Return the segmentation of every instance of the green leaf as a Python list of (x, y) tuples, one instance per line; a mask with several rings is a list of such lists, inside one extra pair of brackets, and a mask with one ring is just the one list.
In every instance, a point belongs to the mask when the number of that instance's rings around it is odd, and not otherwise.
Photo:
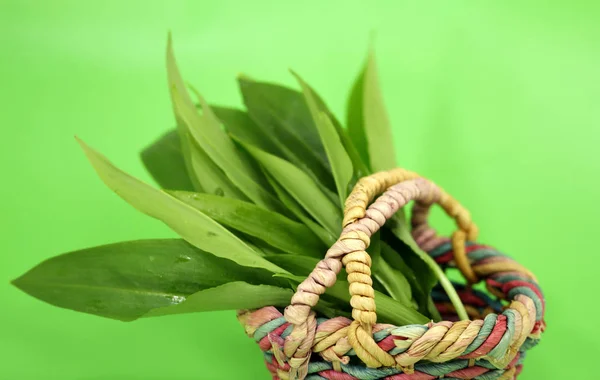
[(78, 140), (89, 160), (104, 183), (124, 200), (143, 213), (162, 221), (187, 241), (197, 247), (224, 258), (230, 259), (243, 266), (263, 268), (277, 273), (282, 270), (258, 256), (256, 252), (222, 226), (201, 212), (169, 195), (164, 192), (155, 189), (119, 170), (102, 155), (78, 139)]
[(337, 236), (341, 231), (341, 210), (326, 196), (315, 182), (304, 172), (289, 162), (278, 157), (269, 154), (253, 146), (240, 142), (247, 150), (280, 185), (285, 188), (302, 207), (322, 226), (329, 232)]
[(336, 185), (341, 207), (343, 209), (348, 192), (348, 187), (352, 179), (354, 171), (353, 165), (333, 123), (328, 115), (328, 111), (323, 108), (323, 104), (318, 103), (312, 90), (297, 74), (293, 73), (300, 84), (307, 104), (318, 131), (330, 165)]
[(186, 167), (196, 190), (208, 193), (224, 195), (231, 198), (243, 199), (247, 199), (241, 191), (234, 186), (224, 173), (211, 159), (207, 154), (194, 140), (179, 110), (182, 104), (188, 107), (194, 107), (191, 98), (185, 89), (185, 85), (177, 67), (173, 52), (171, 36), (169, 34), (166, 57), (168, 80), (173, 109), (177, 124), (177, 129), (180, 136)]
[[(266, 255), (264, 258), (268, 260), (278, 266), (287, 270), (288, 272), (298, 276), (302, 276), (306, 277), (314, 270), (317, 264), (321, 258), (316, 258), (304, 256), (290, 255)], [(326, 255), (323, 253), (323, 257)]]
[(232, 282), (216, 287), (200, 291), (191, 295), (183, 302), (178, 304), (149, 311), (146, 316), (159, 316), (175, 314), (224, 310), (255, 309), (267, 306), (284, 307), (289, 305), (293, 294), (293, 290), (267, 285), (254, 285), (243, 282)]
[(326, 247), (310, 229), (301, 223), (295, 222), (282, 215), (262, 208), (247, 202), (210, 195), (179, 191), (168, 191), (171, 195), (197, 209), (214, 220), (225, 226), (255, 237), (285, 252), (293, 254), (321, 257)]
[[(418, 277), (416, 272), (406, 263), (402, 256), (415, 253), (399, 251), (402, 253), (398, 252), (384, 241), (381, 241), (382, 248), (381, 252), (382, 258), (394, 271), (399, 271), (408, 282), (412, 293), (412, 300), (417, 306), (419, 312), (430, 317), (434, 320), (442, 320), (436, 308), (431, 297), (431, 285), (426, 281), (421, 281), (425, 278), (435, 274), (434, 272), (423, 277), (420, 272)], [(411, 249), (405, 245), (398, 249)], [(430, 271), (428, 267), (427, 271)]]
[(182, 150), (182, 144), (180, 136), (176, 130), (171, 130), (162, 136), (149, 146), (142, 151), (140, 155), (145, 166), (154, 179), (162, 188), (193, 191), (195, 188), (190, 179)]
[(143, 316), (153, 309), (162, 308), (183, 302), (194, 293), (235, 281), (242, 281), (253, 284), (267, 284), (279, 286), (287, 286), (285, 282), (263, 269), (243, 267), (229, 260), (223, 259), (198, 249), (180, 239), (158, 239), (124, 242), (80, 250), (56, 256), (41, 263), (14, 281), (14, 285), (28, 294), (53, 305), (73, 310), (126, 321), (130, 321)]
[[(221, 122), (216, 116), (200, 94), (196, 94), (199, 100), (202, 110), (202, 114), (198, 113), (194, 105), (188, 102), (189, 97), (183, 96), (187, 92), (185, 88), (174, 87), (173, 101), (178, 118), (187, 128), (196, 143), (225, 174), (230, 181), (247, 197), (257, 204), (265, 208), (273, 210), (282, 210), (283, 206), (270, 192), (266, 190), (267, 184), (259, 169), (253, 166), (246, 156), (240, 151), (222, 128)], [(180, 81), (181, 77), (171, 49), (170, 54), (170, 70)]]
[(382, 230), (384, 240), (395, 250), (412, 270), (416, 273), (420, 285), (428, 294), (438, 281), (434, 269), (429, 262), (430, 257), (427, 253), (420, 249), (412, 237), (410, 233), (404, 226), (393, 223), (388, 223)]
[(348, 134), (354, 145), (361, 159), (369, 168), (371, 167), (366, 134), (364, 126), (363, 105), (363, 87), (365, 70), (363, 68), (359, 74), (354, 84), (347, 102), (347, 107), (346, 122), (348, 130)]
[[(427, 253), (420, 249), (408, 231), (400, 226), (393, 223), (389, 227), (382, 230), (385, 235), (385, 239), (396, 251), (400, 252), (403, 258), (410, 267), (416, 273), (419, 280), (420, 288), (429, 297), (433, 287), (438, 281), (448, 295), (458, 314), (461, 319), (468, 318), (466, 311), (454, 287), (438, 264)], [(440, 315), (431, 306), (431, 302), (427, 299), (428, 303), (427, 308), (430, 314), (435, 318)], [(423, 301), (419, 303), (421, 311), (423, 306)]]
[(299, 220), (305, 225), (328, 247), (329, 247), (335, 243), (337, 239), (333, 234), (328, 232), (311, 218), (297, 201), (278, 183), (269, 175), (267, 173), (267, 178), (281, 201), (292, 213)]
[(370, 52), (365, 66), (355, 83), (348, 102), (347, 120), (349, 133), (362, 158), (374, 172), (396, 168), (396, 164), (393, 135), (379, 85), (376, 65), (374, 54)]
[(189, 146), (189, 149), (192, 153), (191, 158), (191, 167), (199, 181), (201, 186), (201, 191), (206, 193), (215, 194), (231, 198), (247, 200), (248, 198), (229, 180), (225, 174), (196, 143), (190, 135), (186, 141)]
[(278, 149), (283, 153), (283, 157), (307, 173), (317, 182), (321, 183), (329, 189), (334, 189), (335, 185), (327, 163), (326, 155), (310, 113), (301, 93), (282, 86), (254, 81), (246, 77), (239, 77), (239, 84), (249, 116), (271, 137), (271, 141), (276, 144)]
[(228, 107), (210, 106), (215, 114), (222, 122), (229, 134), (244, 142), (255, 146), (269, 153), (280, 157), (284, 157), (282, 152), (269, 134), (255, 122), (251, 119), (247, 112)]
[(388, 295), (397, 301), (408, 307), (413, 307), (411, 286), (401, 271), (395, 269), (382, 257), (382, 245), (383, 243), (380, 238), (380, 232), (377, 233), (371, 237), (371, 243), (367, 251), (372, 259), (372, 269), (373, 277), (378, 280), (385, 290)]

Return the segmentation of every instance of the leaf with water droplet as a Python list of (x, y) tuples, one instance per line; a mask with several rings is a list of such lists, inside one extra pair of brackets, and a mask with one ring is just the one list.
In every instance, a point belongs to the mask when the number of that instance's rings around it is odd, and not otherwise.
[[(220, 258), (196, 248), (180, 239), (161, 239), (125, 242), (85, 249), (57, 256), (43, 262), (15, 280), (13, 284), (26, 293), (53, 305), (82, 312), (128, 321), (138, 318), (155, 309), (184, 303), (192, 294), (233, 282), (242, 282), (256, 285), (265, 284), (289, 289), (289, 281), (273, 277), (271, 272), (262, 269), (243, 267), (229, 260)], [(188, 309), (182, 308), (172, 312), (182, 312)]]
[(179, 191), (168, 191), (171, 195), (195, 208), (225, 226), (254, 237), (286, 253), (322, 257), (327, 248), (309, 228), (282, 215), (265, 209), (253, 204), (238, 200), (219, 197), (213, 195)]

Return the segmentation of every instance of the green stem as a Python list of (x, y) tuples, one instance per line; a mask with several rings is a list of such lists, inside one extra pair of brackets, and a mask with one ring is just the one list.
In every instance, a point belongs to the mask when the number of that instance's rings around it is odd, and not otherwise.
[(423, 256), (429, 266), (433, 269), (441, 285), (450, 299), (451, 302), (455, 309), (457, 314), (461, 320), (468, 320), (470, 319), (464, 306), (456, 290), (439, 265), (435, 261), (435, 260), (428, 255)]

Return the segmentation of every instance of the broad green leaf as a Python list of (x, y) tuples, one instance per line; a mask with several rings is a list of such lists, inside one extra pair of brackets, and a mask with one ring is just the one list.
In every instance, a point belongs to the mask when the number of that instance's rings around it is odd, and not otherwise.
[(189, 95), (185, 89), (185, 85), (177, 67), (173, 52), (171, 36), (169, 35), (167, 47), (166, 59), (169, 89), (172, 102), (173, 110), (177, 124), (177, 130), (180, 136), (186, 167), (196, 190), (213, 194), (220, 194), (231, 198), (244, 199), (248, 199), (240, 190), (236, 188), (226, 176), (224, 172), (219, 168), (194, 140), (189, 129), (180, 114), (176, 100), (178, 100), (179, 104), (183, 103), (189, 107), (193, 107), (193, 103)]
[(28, 294), (53, 305), (73, 310), (126, 321), (130, 321), (143, 316), (151, 310), (181, 303), (194, 293), (235, 281), (242, 281), (253, 284), (267, 284), (279, 286), (287, 286), (285, 282), (263, 269), (243, 267), (229, 260), (223, 259), (198, 249), (180, 239), (158, 239), (124, 242), (85, 249), (56, 256), (41, 263), (14, 281), (14, 285)]
[(177, 79), (173, 92), (173, 99), (175, 111), (179, 121), (184, 124), (196, 143), (225, 174), (230, 181), (247, 197), (257, 204), (265, 208), (278, 211), (283, 208), (279, 201), (266, 189), (266, 181), (259, 170), (255, 167), (251, 163), (237, 147), (223, 129), (220, 121), (216, 116), (200, 94), (196, 94), (201, 105), (202, 113), (198, 113), (194, 105), (190, 103), (186, 88), (177, 88), (176, 83), (182, 82), (180, 74), (171, 48), (169, 52), (169, 61), (170, 71)]
[(285, 307), (289, 305), (293, 292), (292, 290), (268, 285), (255, 285), (244, 282), (232, 282), (220, 286), (200, 291), (191, 295), (183, 302), (173, 305), (149, 311), (146, 316), (150, 317), (177, 314), (223, 310), (256, 309), (267, 306)]
[(320, 257), (325, 249), (324, 245), (312, 231), (303, 224), (293, 221), (282, 215), (262, 208), (247, 202), (210, 195), (179, 191), (168, 191), (171, 195), (197, 209), (214, 220), (225, 226), (255, 237), (287, 253)]
[(140, 156), (146, 168), (153, 178), (162, 188), (192, 191), (195, 189), (187, 170), (180, 136), (176, 130), (171, 130), (162, 136), (141, 152)]
[(329, 247), (335, 243), (337, 239), (333, 234), (328, 232), (311, 218), (297, 201), (278, 183), (271, 176), (267, 174), (267, 178), (275, 191), (282, 202), (294, 216), (310, 229), (325, 245)]
[(281, 269), (258, 256), (256, 252), (222, 226), (201, 212), (169, 195), (164, 192), (155, 189), (119, 170), (102, 155), (78, 139), (78, 140), (89, 160), (104, 183), (124, 200), (143, 213), (162, 221), (187, 241), (197, 247), (218, 256), (232, 260), (241, 265), (245, 266), (263, 268), (278, 274)]
[(281, 157), (285, 157), (274, 141), (271, 135), (269, 134), (255, 122), (250, 117), (247, 112), (231, 108), (225, 107), (211, 106), (216, 116), (220, 119), (228, 133), (234, 136), (238, 139), (247, 143), (255, 146), (269, 153)]
[(372, 259), (372, 273), (374, 278), (378, 280), (380, 284), (384, 287), (386, 293), (391, 297), (397, 301), (408, 307), (414, 307), (412, 300), (412, 293), (410, 285), (402, 272), (393, 268), (382, 256), (382, 243), (380, 237), (380, 232), (377, 233), (371, 237), (371, 243), (367, 251)]
[(329, 117), (326, 109), (322, 108), (322, 104), (318, 103), (312, 90), (295, 72), (294, 75), (300, 84), (303, 92), (306, 103), (310, 111), (315, 125), (316, 125), (331, 168), (336, 185), (341, 207), (343, 209), (348, 192), (348, 188), (353, 176), (354, 171), (352, 162), (347, 152), (333, 123)]
[(333, 190), (336, 186), (328, 166), (325, 152), (320, 142), (319, 136), (307, 106), (301, 93), (278, 85), (253, 81), (246, 77), (239, 77), (239, 83), (241, 92), (250, 117), (269, 135), (279, 150), (283, 153), (283, 157), (310, 175), (316, 182), (320, 182), (329, 189)]
[(269, 154), (255, 147), (242, 143), (249, 152), (278, 183), (282, 185), (309, 214), (330, 233), (337, 236), (341, 231), (341, 210), (326, 196), (315, 182), (304, 172), (289, 162), (278, 157)]
[(348, 104), (348, 122), (349, 133), (361, 156), (374, 172), (388, 170), (396, 167), (393, 135), (379, 85), (377, 70), (374, 54), (370, 52), (365, 66), (354, 86)]

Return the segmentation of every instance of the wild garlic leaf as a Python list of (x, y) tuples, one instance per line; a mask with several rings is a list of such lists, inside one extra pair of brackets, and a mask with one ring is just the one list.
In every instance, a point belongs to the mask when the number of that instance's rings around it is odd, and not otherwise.
[(393, 169), (396, 165), (393, 134), (380, 90), (376, 64), (374, 54), (370, 52), (365, 66), (356, 81), (348, 101), (347, 118), (349, 133), (362, 158), (374, 172)]
[(56, 256), (41, 263), (14, 281), (15, 286), (34, 297), (53, 305), (77, 311), (125, 321), (130, 321), (145, 315), (152, 310), (182, 303), (195, 293), (232, 282), (243, 281), (254, 285), (267, 284), (286, 287), (286, 282), (263, 269), (243, 267), (229, 260), (218, 257), (198, 249), (181, 239), (157, 239), (124, 242), (84, 249)]
[(273, 179), (271, 175), (267, 174), (267, 178), (281, 201), (293, 215), (305, 225), (328, 247), (334, 244), (337, 239), (333, 234), (327, 231), (313, 219), (291, 195), (274, 179)]
[(193, 183), (196, 191), (222, 195), (233, 198), (242, 199), (248, 199), (226, 176), (224, 172), (215, 164), (209, 156), (194, 140), (188, 127), (179, 110), (184, 105), (188, 107), (194, 107), (193, 103), (187, 91), (185, 91), (185, 85), (177, 67), (173, 51), (171, 36), (169, 35), (166, 54), (166, 59), (169, 89), (174, 113), (177, 125), (177, 130), (180, 136), (182, 151), (184, 155), (184, 161)]
[(269, 153), (281, 157), (285, 157), (281, 150), (275, 142), (273, 142), (272, 137), (265, 129), (260, 127), (253, 119), (251, 119), (247, 112), (233, 108), (214, 106), (211, 107), (215, 114), (221, 121), (225, 127), (226, 131), (231, 135), (244, 142), (255, 146)]
[(410, 285), (402, 272), (394, 268), (383, 258), (382, 251), (382, 243), (380, 236), (380, 232), (377, 233), (371, 237), (371, 243), (367, 251), (372, 259), (372, 275), (385, 288), (385, 293), (397, 301), (408, 307), (414, 308), (412, 300), (412, 293)]
[(141, 152), (140, 156), (146, 168), (153, 178), (161, 188), (193, 191), (195, 188), (190, 178), (192, 178), (187, 170), (180, 136), (176, 130), (171, 130), (155, 141)]
[[(431, 307), (431, 290), (439, 281), (439, 279), (435, 261), (425, 252), (418, 247), (410, 235), (406, 232), (404, 228), (392, 224), (388, 228), (384, 227), (381, 234), (384, 236), (383, 253), (390, 265), (404, 273), (406, 278), (411, 285), (413, 296), (418, 305), (418, 308), (421, 313), (431, 316), (432, 319), (439, 319), (439, 314), (436, 309)], [(406, 242), (411, 241), (414, 246)]]
[[(259, 169), (253, 166), (250, 161), (236, 146), (224, 130), (220, 121), (200, 94), (196, 94), (202, 110), (201, 114), (197, 111), (194, 105), (189, 103), (186, 88), (172, 87), (174, 108), (180, 122), (184, 124), (195, 142), (224, 173), (231, 182), (248, 198), (258, 205), (268, 209), (279, 211), (283, 208), (279, 201), (268, 191), (266, 181)], [(172, 59), (169, 60), (171, 66), (170, 70), (178, 79), (176, 83), (182, 82), (172, 50), (168, 53)]]
[(369, 169), (371, 167), (366, 133), (364, 125), (363, 106), (363, 87), (365, 70), (363, 67), (353, 86), (347, 101), (346, 114), (346, 123), (348, 131), (348, 135), (352, 141), (361, 159)]
[(318, 258), (302, 256), (290, 255), (266, 255), (265, 258), (273, 263), (278, 266), (285, 269), (289, 272), (297, 276), (302, 276), (306, 277), (313, 271), (320, 260), (325, 257), (325, 252), (323, 252), (322, 257)]
[(278, 273), (281, 269), (258, 256), (256, 252), (221, 225), (199, 211), (162, 191), (153, 188), (117, 168), (105, 157), (78, 139), (86, 155), (103, 182), (119, 196), (138, 210), (152, 217), (161, 220), (188, 242), (217, 256), (229, 259), (243, 266), (262, 268)]
[(293, 221), (282, 215), (265, 209), (247, 202), (211, 195), (180, 191), (167, 191), (174, 197), (197, 209), (214, 220), (225, 226), (255, 237), (286, 253), (321, 257), (326, 247), (310, 229), (303, 224)]
[(250, 117), (270, 136), (272, 140), (283, 153), (285, 158), (304, 171), (315, 180), (331, 190), (335, 189), (335, 184), (332, 175), (328, 166), (325, 152), (307, 106), (301, 93), (279, 85), (254, 81), (244, 76), (238, 78), (241, 92)]
[(333, 174), (340, 202), (340, 207), (343, 208), (347, 197), (349, 185), (354, 173), (353, 165), (351, 160), (331, 119), (329, 118), (327, 109), (323, 108), (323, 105), (318, 103), (312, 89), (300, 78), (297, 74), (293, 73), (300, 84), (307, 104), (319, 134), (323, 146), (327, 155), (327, 158)]
[(245, 148), (282, 187), (291, 194), (296, 201), (322, 226), (329, 232), (334, 235), (338, 235), (341, 231), (341, 210), (326, 196), (315, 182), (304, 172), (289, 162), (278, 157), (269, 154), (257, 148), (246, 144), (242, 144)]

